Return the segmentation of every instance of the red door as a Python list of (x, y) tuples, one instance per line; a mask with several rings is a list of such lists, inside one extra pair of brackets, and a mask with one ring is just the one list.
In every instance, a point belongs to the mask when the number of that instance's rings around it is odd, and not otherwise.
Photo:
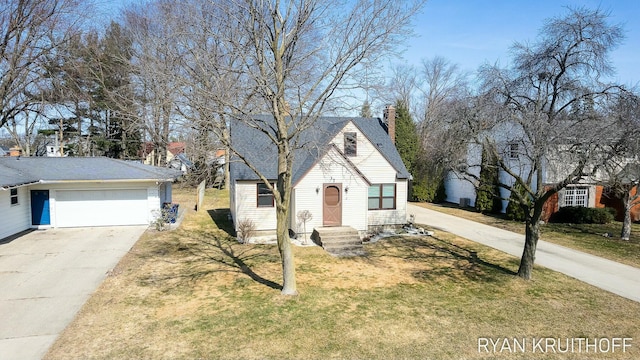
[(323, 226), (342, 226), (342, 207), (341, 184), (323, 184)]

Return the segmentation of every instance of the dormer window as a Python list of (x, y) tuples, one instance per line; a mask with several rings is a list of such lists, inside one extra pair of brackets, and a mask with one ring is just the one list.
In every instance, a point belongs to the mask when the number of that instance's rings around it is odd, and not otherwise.
[(344, 154), (347, 156), (357, 156), (357, 136), (356, 132), (345, 132), (344, 135)]

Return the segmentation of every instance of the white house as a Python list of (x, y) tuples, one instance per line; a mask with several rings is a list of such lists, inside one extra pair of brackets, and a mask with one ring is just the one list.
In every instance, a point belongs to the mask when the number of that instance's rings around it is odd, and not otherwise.
[[(306, 210), (313, 216), (306, 224), (306, 230), (309, 234), (314, 228), (344, 226), (355, 228), (362, 235), (371, 228), (405, 224), (409, 174), (394, 145), (395, 121), (395, 110), (390, 106), (385, 113), (386, 123), (379, 119), (367, 118), (323, 117), (318, 119), (312, 128), (302, 134), (302, 148), (296, 150), (293, 168), (293, 192), (290, 207), (289, 228), (299, 234), (303, 232), (303, 225), (298, 218), (299, 213)], [(273, 197), (262, 181), (243, 163), (232, 157), (230, 164), (230, 208), (236, 230), (240, 221), (251, 219), (261, 235), (274, 235), (276, 227), (276, 216)], [(266, 136), (243, 123), (239, 122), (231, 124), (231, 139), (233, 146), (269, 179), (276, 179), (276, 149)], [(273, 121), (271, 117), (263, 116), (262, 121)]]
[[(543, 212), (543, 219), (547, 220), (562, 207), (571, 206), (594, 207), (600, 208), (609, 207), (616, 209), (620, 218), (621, 203), (619, 199), (607, 194), (603, 185), (609, 177), (605, 172), (598, 170), (588, 176), (584, 176), (576, 182), (567, 185), (547, 200)], [(514, 124), (504, 123), (484, 134), (492, 139), (501, 155), (502, 159), (511, 171), (526, 179), (531, 169), (531, 152), (520, 127)], [(450, 171), (445, 179), (445, 185), (447, 196), (446, 201), (456, 203), (462, 206), (475, 206), (477, 181), (471, 176), (465, 174), (465, 172), (479, 177), (481, 168), (482, 147), (477, 141), (467, 145), (467, 150), (465, 162), (467, 166), (464, 172)], [(570, 146), (560, 144), (552, 147), (554, 150), (545, 155), (540, 170), (541, 187), (552, 186), (560, 182), (570, 174), (575, 167), (575, 156)], [(502, 184), (513, 185), (514, 178), (504, 171), (499, 170), (499, 179)], [(502, 212), (505, 212), (510, 194), (509, 190), (501, 188), (502, 205)], [(640, 219), (640, 207), (635, 207), (632, 212), (634, 220)], [(532, 185), (536, 187), (536, 176), (532, 176)], [(591, 170), (587, 164), (586, 172)], [(626, 162), (619, 159), (620, 164)], [(591, 161), (597, 162), (597, 158)]]
[(146, 225), (154, 221), (159, 215), (162, 204), (172, 202), (171, 188), (172, 182), (181, 175), (179, 171), (108, 158), (100, 157), (0, 157), (0, 239), (7, 237), (31, 228), (131, 225)]

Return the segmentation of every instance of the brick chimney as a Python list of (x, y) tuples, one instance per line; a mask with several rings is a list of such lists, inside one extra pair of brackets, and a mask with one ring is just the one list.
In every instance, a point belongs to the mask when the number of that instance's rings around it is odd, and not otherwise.
[(395, 144), (395, 134), (396, 130), (395, 119), (396, 114), (395, 107), (392, 105), (387, 105), (385, 108), (383, 113), (384, 121), (387, 125), (388, 133), (393, 143)]

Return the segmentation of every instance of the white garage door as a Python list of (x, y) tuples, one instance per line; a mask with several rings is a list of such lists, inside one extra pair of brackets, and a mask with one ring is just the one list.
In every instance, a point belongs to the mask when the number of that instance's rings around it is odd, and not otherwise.
[(121, 189), (119, 190), (90, 190), (56, 191), (56, 226), (61, 227), (128, 225), (148, 224), (148, 216), (147, 189)]

